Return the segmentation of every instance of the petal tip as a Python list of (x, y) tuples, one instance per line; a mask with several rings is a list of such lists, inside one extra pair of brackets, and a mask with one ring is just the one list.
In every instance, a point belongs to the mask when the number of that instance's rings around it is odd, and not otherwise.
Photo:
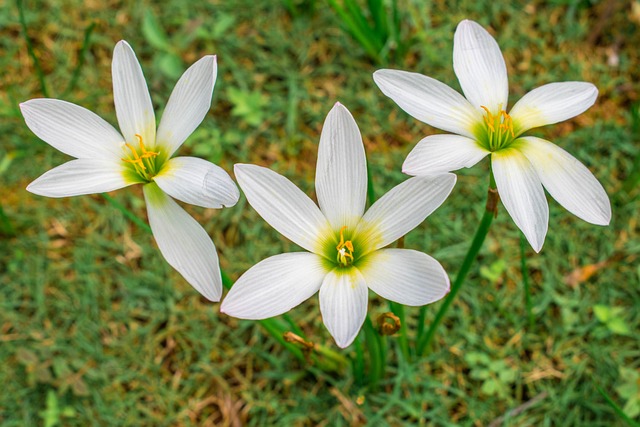
[(42, 191), (39, 185), (40, 183), (36, 180), (32, 182), (26, 187), (26, 190), (32, 194), (39, 196), (58, 198), (60, 196), (56, 197), (57, 196), (47, 194), (46, 191)]
[(234, 189), (230, 199), (229, 202), (223, 204), (224, 207), (229, 208), (234, 206), (238, 203), (240, 196), (240, 192), (234, 182)]
[(217, 55), (205, 55), (199, 60), (209, 62), (211, 66), (215, 66), (217, 63)]
[(336, 343), (337, 346), (343, 349), (347, 347), (351, 344), (352, 344), (355, 339), (357, 335), (356, 333), (356, 336), (352, 337), (349, 338), (344, 340), (340, 339), (340, 340), (334, 337), (334, 339)]
[(536, 253), (540, 253), (541, 250), (543, 246), (544, 242), (544, 241), (540, 242), (533, 242), (531, 243), (532, 247)]
[(212, 302), (219, 302), (221, 298), (221, 295), (217, 295), (211, 296), (207, 295), (203, 295), (206, 299)]
[(238, 163), (234, 164), (234, 174), (238, 176), (238, 172), (242, 172), (247, 169), (250, 165), (248, 164), (241, 163)]
[(223, 314), (229, 315), (228, 308), (230, 299), (229, 298), (229, 292), (228, 292), (226, 297), (222, 302), (220, 305), (219, 309), (220, 313), (225, 313)]
[(474, 26), (480, 26), (478, 23), (472, 20), (468, 19), (463, 19), (465, 20), (460, 21), (456, 28), (459, 30), (466, 30)]
[(333, 113), (344, 114), (350, 114), (349, 110), (343, 104), (338, 101), (337, 101), (332, 108), (328, 116)]
[(121, 40), (117, 42), (114, 48), (114, 52), (117, 49), (124, 49), (128, 48), (131, 49), (131, 47), (129, 43), (125, 40)]
[(611, 214), (610, 212), (604, 215), (591, 222), (595, 225), (602, 226), (609, 226), (611, 221)]
[(378, 70), (377, 70), (372, 74), (374, 82), (379, 86), (380, 84), (384, 84), (385, 80), (388, 75), (390, 70), (386, 69), (380, 69)]

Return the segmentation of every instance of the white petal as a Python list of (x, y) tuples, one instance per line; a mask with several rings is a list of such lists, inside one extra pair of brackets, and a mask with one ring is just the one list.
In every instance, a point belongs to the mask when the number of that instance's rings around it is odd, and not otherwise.
[(611, 206), (607, 195), (603, 187), (589, 170), (579, 161), (564, 150), (551, 142), (536, 137), (525, 137), (518, 140), (515, 145), (530, 161), (543, 185), (555, 200), (572, 213), (587, 222), (599, 225), (608, 225), (611, 218)]
[(444, 269), (438, 261), (426, 254), (418, 251), (406, 249), (383, 249), (370, 254), (358, 264), (358, 268), (364, 277), (368, 287), (383, 298), (402, 304), (410, 306), (416, 306), (428, 304), (440, 300), (448, 293), (450, 286), (449, 279)]
[(140, 135), (148, 148), (153, 148), (155, 144), (155, 133), (156, 129), (155, 116), (147, 85), (140, 65), (130, 45), (125, 41), (120, 41), (115, 45), (112, 64), (112, 70), (114, 101), (117, 117), (121, 131), (127, 142), (137, 145), (138, 141), (136, 134)]
[(183, 202), (207, 208), (217, 208), (234, 206), (239, 198), (239, 191), (236, 185), (224, 169), (203, 159), (191, 157), (177, 157), (169, 160), (158, 175), (153, 178), (161, 189), (171, 196)]
[(316, 191), (320, 208), (335, 231), (344, 226), (351, 228), (355, 226), (364, 212), (367, 190), (367, 176), (365, 152), (360, 132), (354, 119), (348, 110), (337, 102), (328, 115), (324, 124), (320, 140), (316, 173)]
[(367, 211), (357, 227), (355, 234), (357, 239), (365, 249), (365, 253), (384, 247), (401, 237), (423, 222), (425, 218), (441, 205), (451, 192), (456, 182), (456, 176), (452, 174), (444, 174), (442, 175), (411, 178), (393, 188), (381, 198)]
[(402, 171), (406, 174), (414, 176), (423, 176), (437, 174), (454, 171), (466, 167), (471, 167), (477, 163), (486, 156), (490, 152), (478, 144), (475, 140), (461, 136), (444, 134), (445, 135), (432, 135), (422, 139), (408, 155), (402, 167)]
[(34, 134), (55, 148), (64, 153), (77, 158), (110, 159), (117, 160), (124, 156), (122, 148), (124, 140), (117, 130), (101, 118), (92, 112), (80, 106), (62, 100), (42, 98), (44, 99), (33, 99), (19, 105), (28, 127)]
[(319, 290), (327, 271), (323, 264), (323, 258), (317, 255), (305, 252), (279, 254), (266, 259), (255, 265), (241, 276), (233, 286), (223, 301), (221, 307), (222, 312), (234, 317), (245, 319), (263, 319), (279, 315), (288, 311), (306, 300)]
[(320, 254), (325, 243), (324, 239), (331, 234), (330, 225), (320, 210), (311, 199), (286, 178), (267, 168), (248, 164), (236, 164), (234, 169), (237, 180), (252, 207), (273, 227), (284, 236), (308, 251)]
[(65, 163), (43, 174), (28, 186), (27, 190), (35, 194), (55, 198), (90, 194), (113, 191), (135, 183), (126, 179), (122, 163), (108, 160), (84, 159), (77, 159)]
[(463, 20), (457, 27), (454, 37), (453, 62), (455, 72), (466, 97), (475, 107), (486, 106), (492, 113), (497, 114), (501, 109), (506, 111), (508, 99), (508, 80), (505, 62), (497, 42), (483, 27), (473, 21)]
[(191, 66), (181, 77), (173, 90), (163, 114), (158, 128), (157, 143), (167, 148), (169, 156), (173, 154), (203, 120), (210, 108), (212, 95), (217, 73), (216, 57), (211, 54), (202, 58)]
[(319, 296), (321, 313), (324, 323), (339, 347), (344, 348), (350, 345), (356, 337), (366, 317), (368, 298), (368, 289), (361, 273), (355, 268), (346, 269), (336, 268), (327, 274), (321, 286)]
[(215, 302), (220, 300), (222, 289), (222, 283), (218, 258), (214, 244), (204, 229), (184, 210), (155, 184), (151, 183), (143, 187), (149, 221), (154, 237), (163, 256), (168, 263), (184, 277), (187, 282), (206, 298)]
[(548, 229), (548, 205), (541, 182), (531, 164), (524, 155), (514, 148), (508, 148), (492, 153), (492, 167), (499, 194), (503, 204), (508, 212), (536, 252), (541, 250)]
[(569, 119), (580, 114), (593, 105), (598, 95), (598, 90), (593, 84), (584, 82), (564, 82), (560, 83), (551, 83), (537, 88), (524, 95), (514, 106), (510, 112), (514, 126), (514, 131), (517, 135), (529, 129), (559, 122)]
[(448, 86), (432, 78), (420, 74), (397, 70), (384, 69), (376, 71), (373, 75), (374, 80), (383, 93), (394, 101), (406, 112), (415, 118), (434, 127), (451, 132), (469, 137), (474, 139), (473, 131), (476, 125), (482, 121), (482, 114), (478, 111), (460, 94)]

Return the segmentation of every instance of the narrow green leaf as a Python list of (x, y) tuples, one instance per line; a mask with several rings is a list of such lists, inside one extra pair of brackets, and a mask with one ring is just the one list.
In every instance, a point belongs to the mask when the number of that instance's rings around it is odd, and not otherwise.
[(82, 68), (84, 64), (87, 51), (89, 46), (92, 33), (97, 23), (93, 22), (85, 29), (83, 43), (81, 47), (80, 51), (78, 55), (78, 62), (75, 67), (73, 71), (72, 76), (67, 87), (61, 96), (61, 98), (65, 98), (70, 92), (74, 90), (77, 84)]
[(49, 94), (46, 85), (44, 73), (38, 58), (35, 53), (32, 42), (28, 35), (28, 30), (26, 20), (24, 13), (24, 8), (22, 0), (16, 0), (16, 4), (18, 9), (19, 15), (19, 20), (27, 47), (28, 54), (32, 58), (36, 72), (39, 81), (42, 94), (45, 98), (49, 98)]
[(600, 394), (605, 400), (609, 406), (613, 409), (615, 413), (631, 427), (640, 427), (640, 424), (636, 422), (628, 416), (602, 388), (592, 379), (593, 383)]
[(338, 4), (336, 0), (328, 0), (329, 3), (341, 19), (347, 30), (365, 50), (369, 56), (376, 60), (379, 60), (379, 50), (375, 47), (370, 39), (365, 35), (352, 17), (343, 7)]

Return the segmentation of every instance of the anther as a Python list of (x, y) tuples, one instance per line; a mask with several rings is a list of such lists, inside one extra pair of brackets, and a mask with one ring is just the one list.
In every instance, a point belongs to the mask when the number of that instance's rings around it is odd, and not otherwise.
[(494, 118), (492, 114), (487, 107), (483, 106), (480, 107), (485, 110), (486, 114), (484, 117), (485, 122), (491, 130), (493, 132), (495, 132), (495, 128), (493, 122), (494, 122)]
[(339, 263), (344, 266), (347, 266), (354, 261), (353, 253), (354, 249), (352, 242), (350, 240), (344, 241), (344, 230), (347, 229), (347, 226), (343, 226), (340, 230), (340, 241), (336, 247), (338, 253), (336, 258)]
[(129, 159), (122, 159), (123, 161), (134, 164), (139, 165), (142, 170), (146, 170), (146, 167), (145, 167), (142, 159), (138, 154), (135, 148), (130, 144), (125, 142), (125, 146), (133, 153), (134, 158), (133, 160)]
[(135, 137), (139, 140), (139, 145), (142, 153), (141, 158), (148, 158), (157, 156), (160, 153), (156, 152), (148, 151), (147, 150), (143, 142), (143, 139), (141, 135), (135, 133)]

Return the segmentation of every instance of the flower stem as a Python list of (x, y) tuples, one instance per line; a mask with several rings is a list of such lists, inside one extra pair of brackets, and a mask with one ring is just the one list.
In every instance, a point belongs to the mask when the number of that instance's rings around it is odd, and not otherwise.
[(118, 210), (128, 219), (134, 223), (146, 232), (152, 234), (150, 226), (137, 215), (132, 212), (119, 202), (106, 193), (100, 193), (101, 196), (110, 204)]
[(400, 328), (398, 331), (398, 341), (400, 349), (405, 360), (409, 360), (410, 356), (410, 352), (408, 339), (407, 332), (407, 326), (405, 322), (405, 312), (403, 304), (395, 303), (390, 301), (389, 304), (390, 309), (400, 320)]
[[(497, 212), (497, 204), (499, 197), (497, 192), (494, 178), (492, 173), (490, 173), (490, 183), (487, 195), (487, 201), (485, 211), (483, 215), (470, 247), (463, 261), (462, 265), (450, 290), (443, 303), (440, 307), (435, 318), (424, 335), (418, 337), (417, 348), (417, 354), (422, 355), (431, 343), (434, 337), (436, 329), (442, 321), (446, 313), (464, 282), (467, 275), (480, 250), (487, 235), (491, 224)], [(421, 310), (426, 310), (426, 306), (422, 306)], [(424, 318), (421, 312), (421, 318)]]
[[(302, 362), (306, 361), (305, 355), (303, 353), (299, 348), (290, 343), (285, 340), (283, 335), (285, 330), (277, 324), (276, 319), (272, 318), (268, 318), (259, 321), (262, 327), (279, 343), (293, 354), (297, 358)], [(223, 286), (227, 289), (231, 288), (233, 284), (232, 279), (221, 269), (221, 274)]]
[[(386, 364), (386, 344), (376, 330), (368, 314), (367, 315), (364, 325), (365, 339), (366, 341), (370, 359), (369, 371), (370, 385), (375, 388), (378, 381), (383, 377)], [(367, 162), (367, 199), (370, 208), (375, 202), (375, 189), (373, 183), (371, 171), (369, 164)]]
[(91, 22), (85, 30), (84, 35), (83, 43), (80, 50), (78, 54), (77, 64), (72, 73), (72, 76), (67, 87), (63, 93), (59, 98), (65, 98), (69, 93), (75, 89), (77, 83), (80, 76), (80, 73), (84, 64), (87, 50), (88, 50), (92, 33), (96, 25), (96, 22)]
[(353, 374), (356, 384), (361, 385), (364, 383), (364, 353), (362, 341), (359, 335), (354, 342), (355, 348), (355, 358), (352, 362), (352, 370)]
[[(275, 318), (268, 318), (257, 321), (263, 328), (279, 343), (288, 350), (303, 363), (309, 362), (309, 357), (324, 371), (338, 371), (349, 363), (347, 359), (340, 354), (321, 345), (315, 344), (313, 351), (325, 357), (326, 361), (318, 359), (315, 354), (303, 353), (300, 348), (285, 340), (284, 335), (287, 330), (286, 326), (284, 325)], [(302, 331), (286, 313), (283, 318), (295, 333), (305, 339), (307, 338)], [(221, 273), (223, 285), (226, 289), (231, 289), (233, 282), (230, 277), (221, 269)]]
[(525, 304), (529, 326), (530, 332), (534, 326), (534, 318), (532, 310), (531, 293), (528, 271), (526, 261), (526, 247), (527, 243), (524, 234), (520, 233), (520, 247), (521, 267), (521, 271), (523, 282), (525, 294)]
[(384, 375), (384, 364), (383, 351), (380, 337), (374, 327), (371, 319), (367, 316), (363, 327), (368, 348), (370, 361), (369, 370), (369, 385), (374, 388), (376, 387), (378, 382)]

